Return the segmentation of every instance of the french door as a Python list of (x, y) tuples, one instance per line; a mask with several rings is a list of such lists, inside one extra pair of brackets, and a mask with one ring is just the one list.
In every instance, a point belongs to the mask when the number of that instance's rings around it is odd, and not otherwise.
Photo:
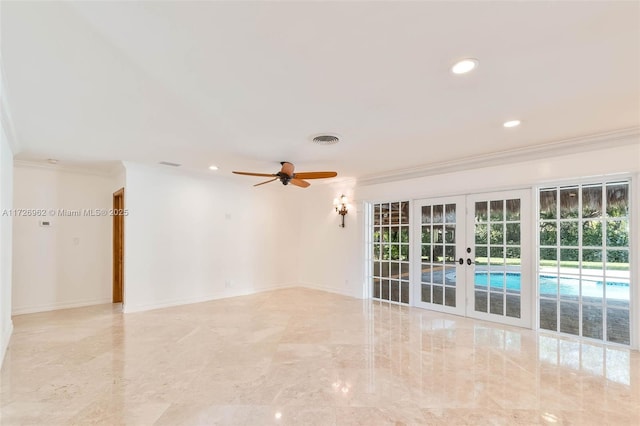
[(414, 252), (419, 254), (419, 261), (414, 262), (413, 304), (423, 308), (524, 327), (531, 327), (533, 291), (535, 280), (531, 273), (531, 218), (530, 191), (522, 190), (418, 200), (414, 204)]

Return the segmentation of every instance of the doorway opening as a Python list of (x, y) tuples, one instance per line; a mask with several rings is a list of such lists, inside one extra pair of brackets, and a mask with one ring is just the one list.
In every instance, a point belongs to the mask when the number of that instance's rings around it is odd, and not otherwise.
[(123, 303), (124, 285), (124, 276), (123, 272), (124, 262), (123, 254), (124, 244), (124, 188), (122, 188), (113, 193), (113, 269), (113, 303)]

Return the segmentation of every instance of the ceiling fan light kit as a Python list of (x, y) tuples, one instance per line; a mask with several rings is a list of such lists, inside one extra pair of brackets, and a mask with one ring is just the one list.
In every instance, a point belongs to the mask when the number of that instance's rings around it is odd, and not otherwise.
[(337, 176), (337, 173), (333, 171), (309, 172), (294, 173), (295, 167), (291, 162), (282, 161), (281, 164), (281, 169), (279, 172), (271, 174), (248, 172), (233, 171), (234, 174), (264, 177), (268, 177), (272, 179), (253, 185), (258, 186), (278, 180), (280, 180), (283, 185), (287, 185), (290, 183), (293, 185), (304, 188), (309, 187), (310, 183), (305, 180), (308, 179), (332, 178)]

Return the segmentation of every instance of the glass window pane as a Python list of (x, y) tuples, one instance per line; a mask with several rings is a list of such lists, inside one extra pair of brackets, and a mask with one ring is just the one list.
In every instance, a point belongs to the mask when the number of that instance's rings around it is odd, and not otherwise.
[(398, 202), (395, 202), (390, 204), (391, 224), (399, 224), (400, 222), (400, 206)]
[(389, 277), (389, 276), (390, 271), (389, 262), (381, 262), (382, 271), (381, 274), (382, 277)]
[(582, 262), (583, 274), (592, 275), (598, 275), (602, 276), (603, 272), (603, 254), (602, 250), (598, 249), (583, 249), (582, 256)]
[(578, 223), (573, 221), (569, 222), (560, 222), (560, 245), (565, 246), (578, 246)]
[(373, 262), (373, 275), (377, 277), (379, 277), (381, 272), (381, 269), (380, 262)]
[(381, 283), (381, 296), (380, 298), (384, 300), (390, 300), (390, 281), (388, 280), (382, 280)]
[(507, 317), (520, 318), (521, 316), (521, 312), (520, 303), (521, 299), (519, 295), (511, 294), (506, 294), (506, 307), (505, 311)]
[(409, 241), (409, 227), (407, 226), (402, 226), (400, 229), (400, 241), (404, 243), (408, 243)]
[(443, 223), (443, 205), (434, 205), (433, 208), (433, 215), (432, 219), (433, 223)]
[(444, 242), (444, 238), (443, 233), (444, 233), (442, 225), (434, 225), (433, 228), (433, 242), (436, 243), (442, 243)]
[(602, 185), (596, 186), (589, 186), (583, 187), (582, 192), (582, 218), (597, 218), (602, 216)]
[(475, 243), (478, 244), (487, 244), (487, 225), (476, 225), (475, 228)]
[(629, 202), (629, 197), (628, 193), (629, 185), (625, 182), (620, 184), (611, 184), (606, 186), (606, 202), (607, 216), (614, 217), (624, 217), (628, 216)]
[(427, 264), (422, 264), (421, 275), (421, 282), (426, 283), (431, 283), (432, 281), (431, 269), (431, 265)]
[(399, 236), (400, 238), (399, 231), (399, 227), (395, 226), (392, 226), (390, 229), (390, 241), (395, 243), (399, 242)]
[(506, 200), (506, 221), (520, 221), (520, 206), (521, 202), (520, 199), (512, 199), (510, 200)]
[(381, 284), (380, 281), (382, 280), (375, 278), (377, 279), (373, 279), (372, 288), (372, 296), (375, 298), (380, 298), (381, 293), (380, 284)]
[(455, 307), (456, 305), (456, 288), (454, 287), (446, 287), (445, 290), (445, 304), (446, 306)]
[(381, 211), (381, 221), (382, 225), (388, 225), (390, 222), (389, 203), (385, 203), (380, 205)]
[(424, 245), (423, 243), (422, 248), (422, 252), (421, 254), (423, 263), (424, 262), (431, 262), (432, 260), (431, 247), (430, 245)]
[(488, 310), (488, 292), (475, 290), (474, 307), (475, 311), (480, 312), (485, 312), (485, 314)]
[(506, 244), (511, 245), (520, 245), (520, 223), (510, 223), (506, 225)]
[(489, 302), (489, 312), (493, 314), (504, 315), (504, 298), (502, 293), (490, 293)]
[(401, 303), (409, 304), (409, 283), (405, 281), (401, 281), (401, 297), (400, 299)]
[(399, 281), (391, 280), (390, 285), (390, 300), (395, 302), (399, 302), (400, 300), (400, 285)]
[(379, 225), (381, 224), (380, 211), (380, 204), (375, 204), (374, 207), (373, 220), (373, 224), (375, 225)]
[(430, 224), (431, 222), (431, 206), (422, 206), (421, 211), (422, 209), (422, 223), (425, 224)]
[(559, 282), (557, 276), (553, 276), (541, 275), (539, 278), (539, 288), (540, 296), (549, 298), (550, 297), (556, 298), (558, 294), (558, 290)]
[(380, 244), (374, 244), (373, 247), (373, 259), (375, 260), (379, 260), (381, 259), (381, 255), (380, 250), (381, 252), (381, 248)]
[(580, 334), (579, 333), (579, 307), (578, 303), (560, 301), (560, 332), (576, 335)]
[(624, 344), (630, 344), (629, 323), (629, 310), (607, 308), (607, 341)]
[(562, 188), (560, 191), (560, 218), (577, 218), (579, 214), (578, 204), (579, 202), (578, 191), (578, 187), (572, 187), (568, 188)]
[[(579, 249), (561, 249), (560, 252), (561, 257), (560, 261), (567, 261), (567, 264), (564, 264), (561, 266), (566, 267), (577, 268), (578, 266), (577, 262), (579, 255)], [(568, 262), (576, 262), (574, 264)]]
[(403, 244), (399, 247), (401, 248), (400, 259), (400, 260), (405, 261), (409, 261), (409, 245), (407, 244)]
[(455, 223), (456, 221), (456, 205), (454, 204), (447, 204), (445, 207), (445, 222), (448, 223)]
[(490, 227), (490, 244), (497, 244), (502, 245), (504, 242), (504, 225), (502, 224), (491, 224)]
[(455, 225), (446, 225), (445, 228), (445, 243), (455, 243), (456, 241), (456, 229)]
[(629, 226), (627, 220), (620, 220), (618, 221), (607, 221), (606, 226), (606, 244), (611, 247), (629, 247)]
[(477, 265), (486, 265), (488, 262), (488, 248), (485, 246), (476, 246), (475, 249), (475, 261)]
[(583, 222), (582, 227), (583, 232), (582, 241), (582, 246), (589, 246), (602, 247), (602, 222), (598, 220), (592, 220)]
[(401, 202), (400, 204), (401, 216), (401, 223), (404, 224), (408, 224), (409, 222), (409, 214), (410, 209), (409, 206), (409, 202)]
[(554, 248), (541, 248), (540, 250), (540, 254), (541, 264), (545, 264), (541, 261), (546, 260), (553, 260), (553, 261), (557, 260), (557, 250)]
[(590, 305), (584, 304), (582, 312), (582, 318), (583, 336), (598, 339), (603, 339), (603, 307), (599, 305)]
[(400, 272), (400, 264), (397, 262), (391, 262), (390, 265), (390, 274), (389, 276), (396, 279), (399, 278)]
[(429, 225), (425, 225), (427, 226), (422, 226), (422, 242), (425, 243), (431, 243), (431, 226)]
[(400, 260), (400, 246), (397, 244), (391, 244), (390, 247), (390, 260), (396, 260), (394, 261)]
[(387, 227), (382, 227), (381, 230), (382, 241), (385, 242), (389, 242), (390, 240), (389, 228)]
[(540, 191), (539, 205), (540, 213), (540, 219), (557, 219), (557, 189), (552, 189), (550, 190), (544, 190)]
[(490, 204), (490, 220), (493, 221), (503, 221), (504, 219), (504, 204), (503, 200), (497, 200), (495, 201), (491, 201)]
[(476, 222), (486, 222), (488, 219), (488, 203), (486, 202), (476, 202), (475, 205), (475, 218)]
[(489, 261), (491, 265), (503, 265), (504, 263), (504, 251), (503, 247), (490, 247), (489, 249), (490, 253), (490, 257)]
[(521, 251), (519, 247), (507, 247), (505, 251), (505, 257), (507, 260), (507, 264), (511, 266), (518, 266), (522, 263), (520, 261), (521, 255)]
[(421, 300), (424, 302), (431, 303), (432, 298), (431, 297), (431, 285), (422, 284), (421, 287)]
[(607, 250), (607, 271), (629, 271), (629, 255), (628, 251), (624, 250)]
[(540, 245), (557, 245), (557, 227), (556, 222), (542, 222), (540, 225)]
[(445, 263), (455, 263), (456, 261), (455, 246), (451, 245), (446, 245), (445, 248)]
[(540, 328), (547, 330), (557, 331), (557, 304), (556, 300), (540, 299)]
[(439, 285), (434, 285), (432, 286), (433, 292), (433, 299), (432, 303), (442, 305), (444, 304), (444, 287)]

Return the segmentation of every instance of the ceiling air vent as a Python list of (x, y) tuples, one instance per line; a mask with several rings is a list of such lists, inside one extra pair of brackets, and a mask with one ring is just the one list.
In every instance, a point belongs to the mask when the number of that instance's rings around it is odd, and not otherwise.
[(333, 135), (317, 135), (319, 136), (315, 136), (312, 140), (313, 142), (319, 145), (331, 145), (335, 144), (339, 142), (339, 138), (337, 136)]
[(162, 161), (158, 163), (166, 166), (176, 167), (180, 167), (181, 165), (181, 164), (170, 162), (164, 161)]

